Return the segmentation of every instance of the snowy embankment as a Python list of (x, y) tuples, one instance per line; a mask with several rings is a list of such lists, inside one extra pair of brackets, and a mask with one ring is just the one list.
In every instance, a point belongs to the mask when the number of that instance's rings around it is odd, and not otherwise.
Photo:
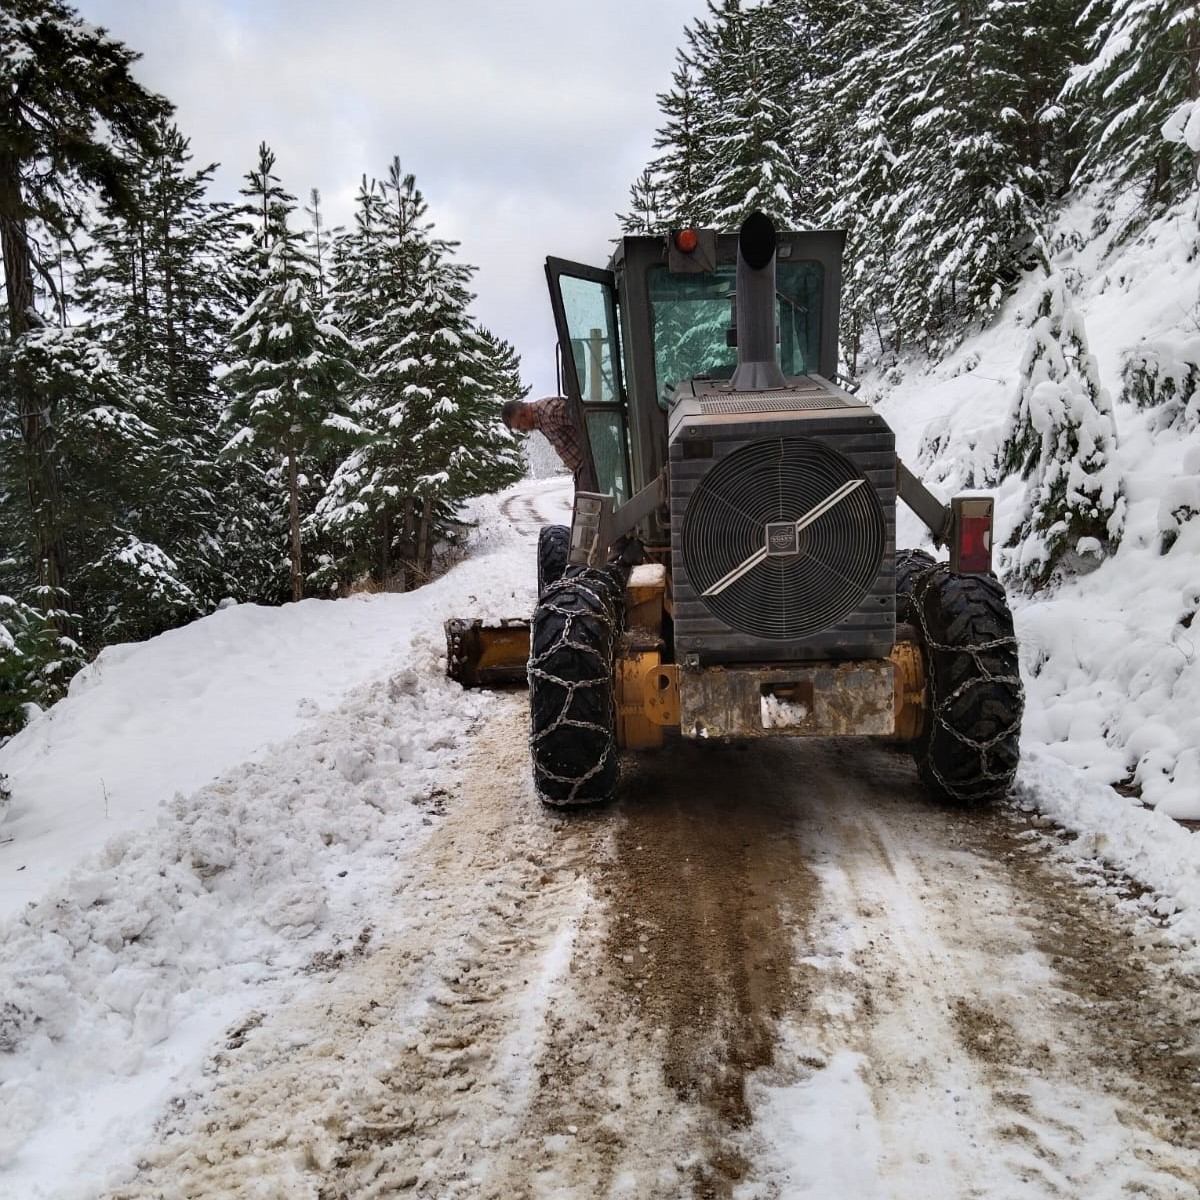
[[(1031, 597), (1011, 592), (1027, 695), (1018, 794), (1073, 832), (1088, 834), (1089, 844), (1079, 848), (1129, 872), (1179, 906), (1189, 937), (1200, 935), (1200, 842), (1168, 818), (1200, 818), (1200, 622), (1200, 515), (1177, 503), (1181, 490), (1192, 483), (1200, 496), (1200, 422), (1185, 413), (1166, 427), (1162, 409), (1141, 409), (1122, 395), (1122, 368), (1129, 352), (1143, 344), (1184, 343), (1200, 331), (1200, 264), (1187, 258), (1196, 237), (1194, 217), (1182, 213), (1155, 223), (1142, 237), (1113, 250), (1106, 237), (1089, 239), (1096, 210), (1080, 203), (1064, 214), (1055, 243), (1070, 246), (1054, 264), (1072, 279), (1090, 343), (1114, 406), (1118, 435), (1118, 463), (1128, 504), (1124, 536), (1116, 554), (1095, 571)], [(946, 498), (962, 490), (1003, 437), (1001, 429), (1020, 387), (1020, 362), (1030, 330), (1023, 317), (1042, 280), (1033, 272), (991, 326), (929, 370), (911, 362), (868, 382), (863, 395), (876, 401), (895, 429), (899, 454)], [(1000, 554), (1018, 520), (1024, 480), (1011, 476), (996, 491), (996, 544)], [(916, 518), (901, 507), (897, 545), (928, 544), (928, 536)], [(1141, 801), (1114, 792), (1117, 783), (1134, 784)]]
[[(253, 1008), (303, 985), (305, 966), (361, 933), (389, 903), (397, 861), (418, 851), (441, 796), (453, 787), (466, 736), (492, 703), (487, 693), (467, 693), (444, 678), (442, 621), (449, 615), (523, 615), (531, 607), (534, 574), (531, 542), (499, 510), (504, 497), (488, 497), (476, 507), (471, 559), (412, 595), (365, 595), (338, 602), (309, 601), (275, 610), (238, 606), (147, 642), (111, 648), (75, 680), (68, 698), (38, 718), (0, 752), (14, 794), (8, 819), (0, 828), (0, 891), (6, 923), (0, 932), (0, 1194), (27, 1197), (93, 1193), (106, 1168), (144, 1141), (178, 1079), (193, 1075), (219, 1033)], [(563, 510), (564, 483), (559, 479), (521, 488), (549, 515)]]

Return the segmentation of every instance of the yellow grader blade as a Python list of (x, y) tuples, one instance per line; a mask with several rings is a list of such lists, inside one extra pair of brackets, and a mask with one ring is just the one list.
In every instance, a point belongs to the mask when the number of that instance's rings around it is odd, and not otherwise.
[(482, 620), (453, 618), (444, 622), (447, 641), (447, 675), (465, 687), (488, 687), (526, 684), (530, 629), (529, 621), (525, 619), (505, 619), (498, 625), (485, 625)]

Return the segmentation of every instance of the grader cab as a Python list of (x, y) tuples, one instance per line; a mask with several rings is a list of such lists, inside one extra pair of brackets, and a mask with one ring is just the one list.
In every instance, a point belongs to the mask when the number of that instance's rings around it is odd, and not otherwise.
[[(467, 685), (529, 680), (533, 780), (544, 803), (562, 807), (606, 801), (618, 787), (620, 753), (654, 750), (666, 739), (868, 735), (906, 743), (928, 790), (945, 798), (979, 803), (1005, 793), (1015, 775), (1023, 698), (1011, 614), (991, 566), (992, 500), (975, 494), (943, 504), (897, 459), (893, 432), (878, 413), (836, 383), (842, 233), (782, 233), (757, 212), (735, 234), (693, 229), (621, 240), (607, 271), (550, 258), (546, 266), (562, 362), (562, 382), (586, 449), (571, 527), (546, 526), (538, 539), (538, 604), (530, 621), (489, 628), (472, 621), (448, 621), (448, 673)], [(907, 503), (949, 553), (949, 562), (895, 547), (896, 501)]]

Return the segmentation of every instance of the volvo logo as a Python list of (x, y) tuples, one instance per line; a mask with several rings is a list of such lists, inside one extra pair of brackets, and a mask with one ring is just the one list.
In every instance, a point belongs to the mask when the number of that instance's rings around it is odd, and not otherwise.
[(766, 527), (766, 548), (768, 556), (788, 556), (797, 554), (799, 550), (799, 532), (795, 522), (769, 523)]

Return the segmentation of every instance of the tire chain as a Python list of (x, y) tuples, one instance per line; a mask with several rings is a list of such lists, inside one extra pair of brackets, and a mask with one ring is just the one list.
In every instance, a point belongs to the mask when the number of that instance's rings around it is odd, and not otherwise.
[[(579, 690), (609, 688), (611, 709), (615, 646), (624, 622), (624, 580), (629, 570), (613, 564), (603, 568), (574, 570), (547, 588), (538, 605), (538, 613), (549, 612), (562, 618), (562, 630), (549, 646), (535, 656), (532, 639), (528, 671), (531, 693), (539, 680), (562, 688), (564, 696), (558, 715), (541, 731), (533, 729), (535, 714), (531, 703), (530, 751), (534, 768), (535, 786), (543, 802), (558, 807), (577, 806), (596, 802), (604, 797), (580, 797), (579, 793), (589, 781), (601, 774), (618, 753), (614, 710), (605, 724), (569, 716)], [(603, 750), (595, 762), (579, 775), (563, 775), (550, 771), (539, 759), (539, 744), (564, 727), (598, 734), (603, 740)], [(564, 651), (575, 666), (589, 661), (595, 664), (595, 675), (577, 679), (564, 679), (546, 666)], [(602, 629), (601, 648), (576, 637), (576, 628), (583, 620)], [(583, 611), (556, 603), (556, 596), (565, 591), (584, 596), (592, 603)], [(566, 797), (546, 795), (543, 783), (555, 783), (566, 789)]]
[[(987, 652), (1003, 649), (1012, 651), (1015, 657), (1018, 647), (1015, 634), (976, 643), (947, 644), (937, 641), (930, 632), (923, 601), (929, 588), (936, 586), (938, 578), (950, 578), (948, 571), (937, 571), (938, 564), (918, 576), (913, 588), (913, 609), (917, 617), (923, 644), (931, 657), (934, 652), (970, 655), (976, 670), (946, 696), (937, 695), (937, 671), (928, 670), (931, 714), (933, 721), (960, 743), (969, 748), (978, 756), (981, 772), (970, 787), (947, 781), (929, 755), (925, 764), (947, 796), (960, 801), (970, 801), (980, 799), (978, 783), (995, 783), (996, 789), (986, 795), (999, 794), (1011, 785), (1012, 771), (997, 773), (990, 769), (991, 754), (998, 744), (1010, 738), (1019, 738), (1024, 697), (1023, 684), (1018, 673), (996, 674), (982, 657)], [(1014, 689), (1017, 710), (1012, 721), (985, 741), (973, 738), (946, 719), (950, 706), (972, 688), (992, 684)]]

